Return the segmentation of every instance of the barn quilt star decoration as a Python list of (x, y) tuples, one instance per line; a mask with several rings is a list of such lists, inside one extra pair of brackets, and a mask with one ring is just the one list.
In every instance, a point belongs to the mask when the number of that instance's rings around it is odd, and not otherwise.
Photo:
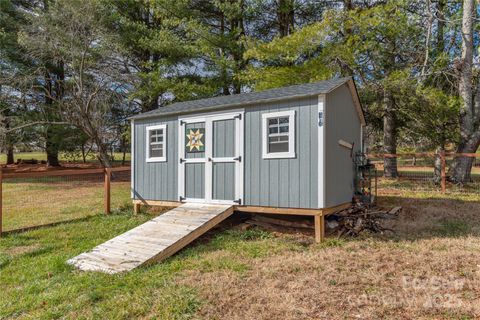
[(202, 152), (205, 150), (204, 141), (204, 128), (200, 128), (198, 129), (190, 129), (188, 130), (188, 134), (186, 135), (187, 139), (187, 143), (186, 146), (187, 152)]

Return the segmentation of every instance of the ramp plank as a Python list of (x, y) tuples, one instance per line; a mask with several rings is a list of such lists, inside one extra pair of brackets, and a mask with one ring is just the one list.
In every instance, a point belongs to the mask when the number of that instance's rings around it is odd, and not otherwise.
[(165, 213), (98, 246), (67, 261), (70, 264), (83, 271), (97, 271), (111, 274), (129, 271), (140, 266), (164, 260), (180, 250), (225, 219), (233, 213), (233, 206), (229, 205), (206, 204), (186, 203)]

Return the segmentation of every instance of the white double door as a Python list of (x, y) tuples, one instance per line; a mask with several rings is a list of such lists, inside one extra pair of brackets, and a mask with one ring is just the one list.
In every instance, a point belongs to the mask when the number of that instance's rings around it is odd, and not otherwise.
[(187, 117), (179, 119), (179, 186), (178, 190), (180, 200), (188, 202), (222, 203), (229, 204), (242, 204), (243, 194), (243, 111), (229, 113), (209, 115), (197, 117)]

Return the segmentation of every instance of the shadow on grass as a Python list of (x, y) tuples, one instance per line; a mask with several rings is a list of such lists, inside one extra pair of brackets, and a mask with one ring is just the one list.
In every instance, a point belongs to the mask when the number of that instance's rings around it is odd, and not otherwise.
[[(381, 221), (385, 227), (393, 229), (395, 233), (377, 234), (364, 234), (358, 238), (339, 238), (333, 234), (328, 235), (324, 243), (317, 245), (318, 248), (340, 247), (351, 241), (360, 241), (365, 238), (372, 238), (382, 241), (414, 241), (422, 239), (443, 238), (455, 238), (472, 236), (480, 238), (480, 200), (476, 201), (469, 197), (464, 200), (453, 197), (448, 198), (432, 194), (430, 198), (425, 196), (421, 198), (394, 196), (380, 196), (378, 200), (379, 206), (389, 208), (396, 206), (402, 206), (403, 210), (396, 219)], [(272, 255), (283, 250), (303, 251), (315, 243), (313, 230), (305, 229), (293, 229), (273, 226), (267, 229), (258, 227), (242, 231), (234, 227), (241, 222), (235, 214), (217, 227), (204, 234), (171, 257), (168, 261), (177, 258), (183, 259), (194, 258), (200, 255), (224, 250), (251, 257), (264, 257)]]

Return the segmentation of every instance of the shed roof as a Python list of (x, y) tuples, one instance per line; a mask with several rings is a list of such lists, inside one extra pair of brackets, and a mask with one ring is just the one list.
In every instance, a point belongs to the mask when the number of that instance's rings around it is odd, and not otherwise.
[[(271, 89), (263, 91), (220, 96), (211, 98), (179, 102), (131, 117), (131, 119), (138, 119), (162, 116), (213, 110), (243, 106), (260, 102), (266, 102), (305, 97), (321, 94), (325, 94), (346, 83), (349, 83), (349, 88), (354, 90), (354, 101), (358, 101), (357, 93), (354, 86), (352, 77), (346, 77), (311, 83), (303, 84)], [(360, 114), (360, 120), (364, 123), (363, 113), (359, 104), (356, 109)]]

